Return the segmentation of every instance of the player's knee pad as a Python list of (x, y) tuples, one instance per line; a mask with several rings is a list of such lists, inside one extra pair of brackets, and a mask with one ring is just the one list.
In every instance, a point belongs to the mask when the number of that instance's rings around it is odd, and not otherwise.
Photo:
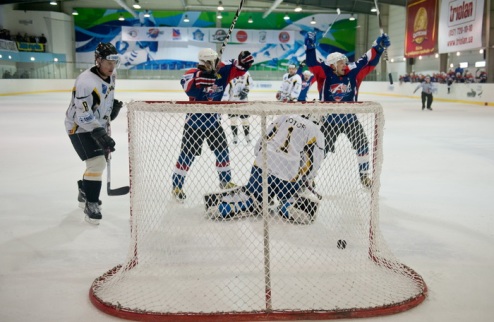
[(279, 210), (279, 214), (284, 218), (295, 224), (310, 224), (315, 220), (319, 202), (317, 199), (304, 196), (300, 196), (294, 201), (287, 201), (280, 205)]
[(84, 178), (85, 180), (96, 181), (102, 181), (102, 174), (106, 166), (106, 160), (104, 156), (98, 156), (86, 160), (86, 170), (84, 174)]

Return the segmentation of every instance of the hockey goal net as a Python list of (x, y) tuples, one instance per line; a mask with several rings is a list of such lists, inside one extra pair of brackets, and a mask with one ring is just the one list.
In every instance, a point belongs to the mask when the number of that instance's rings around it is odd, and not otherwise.
[[(380, 104), (370, 102), (346, 104), (255, 102), (235, 104), (176, 102), (130, 102), (128, 106), (129, 138), (129, 157), (131, 184), (131, 241), (126, 261), (96, 279), (90, 287), (90, 299), (95, 306), (108, 314), (132, 320), (175, 321), (243, 321), (262, 320), (331, 319), (387, 315), (407, 310), (420, 304), (426, 298), (427, 288), (421, 276), (398, 260), (388, 248), (379, 228), (379, 191), (382, 160), (383, 112)], [(321, 196), (314, 220), (307, 224), (297, 224), (284, 219), (276, 210), (276, 206), (265, 200), (260, 214), (231, 219), (213, 218), (206, 214), (204, 196), (220, 191), (216, 156), (204, 141), (201, 155), (197, 156), (188, 170), (183, 189), (187, 197), (181, 204), (172, 195), (172, 180), (181, 148), (186, 113), (219, 113), (228, 141), (232, 181), (241, 186), (248, 182), (255, 156), (255, 142), (266, 137), (266, 129), (277, 116), (289, 114), (356, 114), (368, 139), (369, 175), (373, 182), (372, 187), (364, 187), (359, 176), (359, 156), (346, 135), (342, 134), (337, 137), (334, 151), (327, 154), (316, 176), (313, 191)], [(247, 141), (242, 126), (248, 123), (244, 120), (238, 123), (238, 144), (232, 144), (231, 118), (227, 115), (248, 115), (251, 142)]]

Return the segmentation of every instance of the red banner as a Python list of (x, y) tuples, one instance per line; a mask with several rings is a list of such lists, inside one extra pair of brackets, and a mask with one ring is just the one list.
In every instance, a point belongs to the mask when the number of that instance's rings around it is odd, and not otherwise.
[(430, 55), (437, 52), (438, 17), (438, 0), (408, 0), (406, 9), (407, 11), (406, 32), (405, 41), (405, 57), (410, 58), (417, 57), (423, 55)]

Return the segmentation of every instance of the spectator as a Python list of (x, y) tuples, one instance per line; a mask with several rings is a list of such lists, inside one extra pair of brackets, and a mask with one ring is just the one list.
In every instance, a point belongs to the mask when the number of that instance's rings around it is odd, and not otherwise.
[(426, 106), (426, 101), (427, 103), (427, 109), (432, 111), (432, 109), (431, 105), (433, 100), (433, 96), (432, 93), (438, 90), (435, 87), (431, 82), (431, 79), (428, 75), (423, 82), (417, 86), (413, 93), (414, 93), (420, 88), (422, 88), (421, 98), (422, 104), (422, 110), (424, 110)]

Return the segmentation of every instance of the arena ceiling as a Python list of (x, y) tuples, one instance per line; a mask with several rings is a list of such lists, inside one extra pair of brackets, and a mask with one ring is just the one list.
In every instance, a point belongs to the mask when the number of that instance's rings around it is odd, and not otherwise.
[[(56, 7), (49, 4), (50, 0), (0, 0), (0, 5), (12, 4), (16, 10), (37, 10), (60, 11), (70, 14), (74, 8), (123, 8), (129, 11), (136, 10), (131, 7), (137, 1), (141, 5), (142, 9), (155, 10), (200, 11), (216, 11), (220, 1), (216, 0), (103, 0), (58, 0)], [(373, 15), (371, 9), (375, 7), (374, 0), (244, 0), (242, 12), (263, 12), (268, 13), (266, 16), (271, 12), (284, 12), (288, 13), (293, 11), (297, 5), (301, 5), (303, 12), (314, 13), (336, 13), (338, 8), (342, 13), (367, 14)], [(240, 0), (221, 0), (222, 4), (226, 11), (235, 12), (239, 6)], [(378, 0), (380, 5), (385, 4), (405, 7), (407, 0)]]

